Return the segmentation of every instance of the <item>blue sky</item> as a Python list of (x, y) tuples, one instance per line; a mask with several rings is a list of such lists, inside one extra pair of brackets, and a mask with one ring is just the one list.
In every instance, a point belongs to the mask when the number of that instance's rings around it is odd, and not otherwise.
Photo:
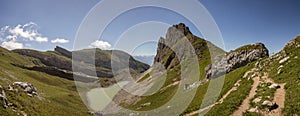
[[(73, 44), (76, 33), (82, 21), (87, 14), (100, 0), (0, 0), (0, 28), (2, 28), (0, 41), (0, 45), (8, 47), (15, 47), (10, 45), (16, 45), (20, 48), (28, 48), (40, 50), (51, 50), (57, 45), (64, 47), (70, 50), (73, 50)], [(281, 49), (288, 41), (300, 34), (300, 12), (299, 8), (300, 4), (300, 0), (228, 0), (224, 1), (218, 0), (199, 0), (205, 6), (212, 16), (217, 24), (222, 34), (225, 43), (225, 47), (227, 51), (238, 47), (242, 45), (260, 42), (264, 43), (271, 52), (276, 52)], [(89, 47), (100, 47), (103, 49), (111, 49), (120, 46), (117, 42), (130, 43), (130, 42), (141, 38), (149, 40), (148, 44), (142, 44), (145, 46), (135, 46), (135, 50), (124, 50), (137, 55), (148, 55), (156, 53), (156, 44), (152, 42), (158, 40), (160, 36), (164, 37), (168, 26), (181, 22), (186, 23), (195, 35), (202, 36), (201, 34), (189, 20), (174, 12), (162, 8), (154, 7), (144, 7), (130, 10), (122, 14), (113, 20), (108, 26), (101, 37), (97, 38), (102, 40), (91, 43)], [(192, 14), (197, 15), (197, 11), (192, 12)], [(15, 35), (15, 37), (7, 37), (10, 35)], [(10, 27), (5, 29), (6, 25)], [(140, 24), (133, 27), (130, 26)], [(101, 22), (101, 19), (96, 21)], [(111, 8), (114, 6), (112, 3)]]

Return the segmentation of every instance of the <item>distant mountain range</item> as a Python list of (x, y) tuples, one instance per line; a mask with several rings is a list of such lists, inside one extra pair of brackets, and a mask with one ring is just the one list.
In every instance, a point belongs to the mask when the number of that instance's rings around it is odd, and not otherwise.
[(133, 56), (134, 58), (138, 60), (151, 66), (153, 64), (155, 55), (139, 55), (137, 56)]

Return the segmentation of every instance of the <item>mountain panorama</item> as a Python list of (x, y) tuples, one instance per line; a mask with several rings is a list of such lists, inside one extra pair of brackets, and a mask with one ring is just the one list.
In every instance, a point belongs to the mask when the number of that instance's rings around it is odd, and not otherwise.
[[(78, 115), (82, 116), (89, 115), (181, 115), (187, 116), (196, 115), (207, 115), (211, 116), (220, 115), (228, 116), (253, 115), (279, 116), (284, 115), (300, 115), (300, 96), (299, 92), (300, 88), (299, 72), (300, 66), (300, 35), (288, 42), (283, 49), (270, 57), (268, 50), (263, 43), (256, 43), (242, 46), (234, 50), (227, 52), (208, 41), (193, 34), (185, 24), (181, 23), (169, 27), (165, 37), (159, 38), (157, 53), (153, 60), (152, 66), (139, 61), (129, 54), (125, 52), (117, 50), (86, 49), (74, 51), (70, 51), (58, 46), (52, 51), (43, 52), (29, 49), (22, 49), (10, 50), (0, 47), (0, 105), (0, 115)], [(82, 93), (78, 94), (77, 90), (87, 90), (99, 88), (109, 88), (114, 86), (118, 82), (127, 82), (132, 80), (112, 96), (112, 101), (100, 110), (91, 106), (92, 102), (89, 99), (88, 93)], [(118, 65), (117, 70), (113, 70), (112, 61), (121, 64), (129, 64), (127, 65)], [(186, 41), (194, 48), (192, 52), (182, 46), (187, 46)], [(78, 83), (84, 86), (76, 86), (74, 82)], [(208, 93), (212, 90), (219, 91), (219, 92)], [(74, 72), (73, 69), (79, 70), (83, 72)], [(124, 73), (130, 72), (130, 77)], [(191, 59), (187, 58), (191, 54)], [(100, 103), (103, 99), (99, 99)]]

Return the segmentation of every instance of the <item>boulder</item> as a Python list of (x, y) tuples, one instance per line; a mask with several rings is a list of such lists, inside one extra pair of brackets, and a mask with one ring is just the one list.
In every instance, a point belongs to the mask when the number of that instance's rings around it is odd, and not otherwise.
[(270, 85), (269, 88), (272, 89), (272, 88), (276, 89), (280, 88), (280, 85), (274, 83)]
[(286, 57), (280, 60), (279, 63), (280, 64), (282, 64), (289, 60), (290, 57), (288, 57), (290, 56)]
[(278, 108), (279, 107), (275, 102), (271, 102), (271, 101), (266, 100), (261, 104), (267, 106), (269, 111), (271, 111)]
[(267, 106), (271, 106), (275, 104), (275, 103), (272, 102), (268, 100), (266, 100), (261, 104)]
[(257, 97), (259, 98), (255, 98), (252, 102), (254, 103), (258, 103), (262, 100), (261, 97)]
[(246, 111), (251, 112), (259, 112), (258, 109), (258, 107), (254, 107), (256, 108), (251, 108), (248, 110)]
[(9, 84), (7, 88), (8, 88), (8, 91), (14, 91), (13, 87)]
[(239, 87), (240, 85), (241, 84), (237, 83), (233, 85), (236, 87)]

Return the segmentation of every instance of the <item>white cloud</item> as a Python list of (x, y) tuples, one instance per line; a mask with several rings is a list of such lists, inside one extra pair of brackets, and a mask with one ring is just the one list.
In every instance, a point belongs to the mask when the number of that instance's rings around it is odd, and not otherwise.
[(23, 44), (15, 41), (13, 40), (9, 41), (6, 41), (1, 44), (1, 46), (5, 48), (10, 50), (15, 49), (22, 49), (23, 48)]
[(26, 30), (24, 30), (24, 26), (26, 25), (30, 25), (28, 24), (26, 24), (23, 26), (19, 24), (20, 25), (18, 25), (14, 28), (9, 30), (9, 32), (13, 35), (21, 37), (25, 39), (28, 39), (32, 41), (34, 40), (34, 38), (38, 36), (38, 33), (36, 31), (28, 29)]
[(107, 49), (109, 49), (111, 46), (112, 45), (107, 42), (99, 40), (95, 40), (97, 41), (92, 42), (89, 47), (94, 48)]
[(17, 39), (26, 40), (40, 42), (48, 42), (48, 38), (47, 37), (43, 37), (37, 30), (37, 24), (33, 23), (35, 22), (30, 22), (23, 25), (19, 24), (16, 26), (15, 27), (5, 26), (1, 28), (0, 33), (1, 38), (5, 38), (11, 40), (13, 39), (15, 42)]
[(61, 38), (57, 38), (53, 40), (51, 40), (51, 43), (57, 43), (62, 44), (69, 43), (69, 40)]
[[(38, 26), (36, 23), (32, 22), (29, 22), (25, 24), (19, 24), (15, 26), (5, 26), (1, 28), (0, 29), (0, 45), (8, 49), (18, 49), (25, 48), (28, 43), (28, 45), (29, 45), (33, 44), (29, 42), (33, 42), (44, 43), (49, 41), (49, 39), (47, 36), (43, 36), (42, 34), (38, 32)], [(58, 43), (62, 44), (70, 42), (69, 41), (69, 40), (61, 38), (57, 38), (52, 40), (51, 39), (51, 43)], [(25, 47), (24, 46), (25, 44)]]
[(37, 24), (33, 22), (30, 22), (25, 24), (24, 23), (23, 28), (28, 27), (38, 26), (37, 25)]
[(15, 35), (10, 35), (6, 36), (6, 39), (11, 40), (16, 40), (17, 38), (17, 36)]
[(35, 41), (40, 42), (48, 42), (48, 38), (46, 37), (36, 37)]

